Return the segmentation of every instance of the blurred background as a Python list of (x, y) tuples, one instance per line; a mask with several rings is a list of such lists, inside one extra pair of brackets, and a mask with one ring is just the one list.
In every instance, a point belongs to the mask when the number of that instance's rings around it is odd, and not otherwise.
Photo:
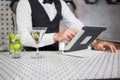
[[(120, 43), (120, 0), (64, 0), (70, 8), (73, 13), (74, 13), (76, 17), (80, 19), (85, 25), (90, 26), (107, 27), (107, 30), (102, 33), (98, 38), (103, 40), (112, 41), (119, 43)], [(13, 0), (0, 0), (0, 51), (3, 50), (7, 50), (8, 48), (9, 43), (8, 42), (8, 36), (9, 32), (13, 32), (14, 28), (13, 27), (13, 19), (14, 15), (11, 9), (10, 8), (11, 1), (15, 1)], [(61, 25), (64, 25), (62, 22)]]
[[(102, 33), (99, 37), (100, 39), (105, 40), (111, 41), (120, 42), (120, 34), (119, 36), (120, 32), (120, 0), (89, 0), (92, 1), (96, 1), (95, 3), (91, 4), (87, 4), (86, 5), (85, 0), (74, 0), (74, 2), (76, 6), (76, 8), (75, 13), (78, 18), (86, 25), (94, 26), (98, 26), (98, 27), (100, 26), (107, 27), (107, 30)], [(115, 2), (113, 4), (107, 3), (107, 1), (111, 1)]]

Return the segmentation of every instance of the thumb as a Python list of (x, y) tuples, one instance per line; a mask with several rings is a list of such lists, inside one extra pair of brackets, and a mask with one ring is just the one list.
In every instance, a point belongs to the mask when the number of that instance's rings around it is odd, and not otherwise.
[(103, 47), (100, 49), (103, 51), (107, 50)]

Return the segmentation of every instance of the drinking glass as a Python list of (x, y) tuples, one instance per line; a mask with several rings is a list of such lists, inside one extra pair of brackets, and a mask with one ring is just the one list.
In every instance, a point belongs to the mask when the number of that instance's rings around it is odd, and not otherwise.
[(30, 32), (31, 35), (35, 42), (37, 46), (36, 47), (37, 51), (36, 49), (36, 55), (35, 55), (30, 58), (34, 59), (37, 59), (45, 57), (43, 56), (45, 55), (40, 55), (39, 50), (39, 44), (43, 37), (47, 29), (47, 27), (33, 27), (31, 31)]
[(14, 33), (10, 32), (9, 35), (9, 50), (12, 58), (20, 58), (21, 57), (20, 53), (21, 51), (21, 47), (20, 34), (18, 33)]

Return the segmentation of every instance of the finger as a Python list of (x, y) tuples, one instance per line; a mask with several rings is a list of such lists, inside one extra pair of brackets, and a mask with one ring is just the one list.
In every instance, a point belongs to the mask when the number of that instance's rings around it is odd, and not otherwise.
[(68, 30), (64, 33), (64, 37), (67, 39), (71, 40), (76, 34), (77, 33), (70, 30)]
[(115, 46), (112, 46), (112, 52), (115, 53), (117, 52), (117, 50)]
[(107, 45), (110, 49), (112, 53), (116, 53), (117, 51), (116, 47), (112, 44), (111, 43), (107, 43)]
[(114, 45), (112, 46), (113, 48), (114, 53), (118, 52), (117, 51), (116, 47)]
[(114, 53), (115, 53), (113, 46), (109, 46), (111, 52)]
[(69, 33), (66, 35), (69, 39), (71, 39), (75, 36), (73, 34)]
[(117, 49), (114, 45), (113, 49), (114, 47), (114, 52), (117, 53)]
[(78, 30), (74, 29), (68, 29), (68, 32), (73, 35), (73, 36), (77, 34)]
[(68, 42), (72, 39), (67, 35), (64, 35), (64, 39), (63, 40)]
[(103, 47), (101, 47), (100, 50), (104, 51), (107, 50)]
[(111, 52), (114, 53), (117, 51), (115, 46), (114, 45), (110, 43), (107, 43), (103, 46), (107, 48), (105, 49), (110, 49)]

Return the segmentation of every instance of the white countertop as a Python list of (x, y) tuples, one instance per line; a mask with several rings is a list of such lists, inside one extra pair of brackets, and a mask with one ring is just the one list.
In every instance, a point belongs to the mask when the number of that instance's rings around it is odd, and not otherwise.
[(41, 54), (45, 56), (45, 58), (39, 59), (31, 59), (30, 57), (36, 53), (34, 52), (21, 52), (22, 56), (21, 58), (17, 59), (10, 58), (9, 53), (7, 52), (0, 52), (0, 80), (72, 80), (89, 79), (107, 79), (120, 78), (120, 50), (119, 53), (115, 54), (109, 53), (110, 52), (103, 54), (99, 55), (95, 55), (91, 57), (87, 57), (83, 58), (73, 57), (60, 54), (60, 52), (42, 51)]

